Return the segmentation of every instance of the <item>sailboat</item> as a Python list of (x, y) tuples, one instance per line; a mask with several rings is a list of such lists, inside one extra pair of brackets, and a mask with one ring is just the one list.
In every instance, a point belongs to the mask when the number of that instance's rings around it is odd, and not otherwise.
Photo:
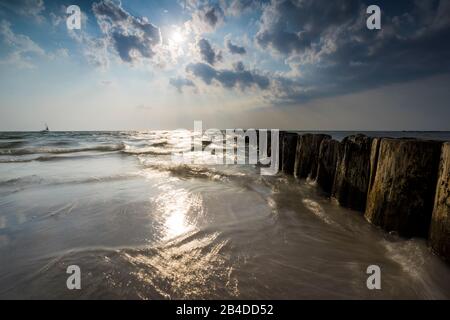
[(49, 131), (49, 129), (47, 124), (45, 124), (45, 127), (47, 127), (43, 130), (39, 132), (44, 133), (50, 132)]

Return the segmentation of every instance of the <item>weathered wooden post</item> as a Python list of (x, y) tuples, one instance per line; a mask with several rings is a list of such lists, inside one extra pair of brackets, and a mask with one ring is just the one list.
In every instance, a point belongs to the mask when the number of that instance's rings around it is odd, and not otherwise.
[(429, 243), (434, 252), (435, 252), (445, 260), (450, 262), (450, 142), (446, 142), (442, 147), (438, 180), (430, 230)]
[(298, 178), (309, 178), (315, 179), (317, 172), (318, 162), (320, 146), (323, 140), (327, 140), (331, 139), (331, 136), (323, 134), (304, 134), (299, 136), (297, 143), (295, 162), (294, 175)]
[(338, 160), (332, 194), (339, 202), (342, 206), (363, 212), (365, 211), (367, 195), (370, 177), (370, 161), (372, 142), (372, 138), (366, 136), (361, 134), (345, 137), (342, 143), (342, 151)]
[(368, 190), (368, 194), (369, 194), (373, 185), (375, 179), (378, 161), (379, 153), (380, 146), (382, 138), (374, 138), (372, 141), (371, 151), (370, 160), (370, 174)]
[(293, 175), (294, 173), (294, 169), (296, 154), (297, 141), (299, 136), (297, 133), (283, 133), (282, 152), (282, 172), (286, 174)]
[(437, 180), (437, 176), (441, 146), (441, 142), (412, 139), (392, 139), (386, 138), (381, 140), (375, 176), (367, 200), (367, 205), (365, 216), (370, 222), (388, 231), (396, 231), (399, 235), (408, 237), (413, 236), (427, 236), (429, 229)]
[(319, 151), (318, 166), (316, 178), (317, 184), (322, 188), (325, 193), (331, 194), (332, 189), (336, 170), (337, 163), (342, 147), (339, 141), (328, 139), (324, 139), (321, 144)]

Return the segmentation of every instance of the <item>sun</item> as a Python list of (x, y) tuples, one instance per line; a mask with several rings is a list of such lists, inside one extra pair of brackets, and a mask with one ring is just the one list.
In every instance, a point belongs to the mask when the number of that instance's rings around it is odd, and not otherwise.
[(173, 43), (180, 44), (184, 41), (184, 35), (178, 30), (174, 30), (171, 35), (170, 38), (170, 39)]

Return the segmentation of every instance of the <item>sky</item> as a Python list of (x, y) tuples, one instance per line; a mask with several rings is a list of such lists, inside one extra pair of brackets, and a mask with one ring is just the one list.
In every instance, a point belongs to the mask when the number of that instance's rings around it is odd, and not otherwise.
[[(314, 130), (450, 130), (450, 0), (400, 0), (396, 1), (334, 0), (154, 0), (55, 1), (45, 0), (0, 0), (0, 131), (41, 130), (47, 122), (51, 130), (131, 130), (192, 128), (195, 120), (202, 120), (205, 128), (268, 128)], [(369, 30), (366, 25), (368, 5), (378, 5), (381, 10), (381, 30)], [(69, 16), (66, 11), (70, 5), (77, 5), (81, 12), (81, 29), (69, 29), (66, 22)]]

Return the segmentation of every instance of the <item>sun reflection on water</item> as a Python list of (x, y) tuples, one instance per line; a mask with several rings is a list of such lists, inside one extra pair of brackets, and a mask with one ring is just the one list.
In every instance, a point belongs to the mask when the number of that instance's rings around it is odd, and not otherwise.
[(170, 187), (162, 185), (163, 192), (156, 198), (157, 210), (162, 214), (163, 226), (163, 240), (166, 240), (174, 238), (192, 231), (195, 229), (195, 223), (198, 217), (198, 215), (202, 213), (203, 207), (202, 200), (200, 196), (191, 193), (183, 189), (171, 189)]

